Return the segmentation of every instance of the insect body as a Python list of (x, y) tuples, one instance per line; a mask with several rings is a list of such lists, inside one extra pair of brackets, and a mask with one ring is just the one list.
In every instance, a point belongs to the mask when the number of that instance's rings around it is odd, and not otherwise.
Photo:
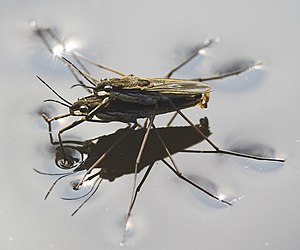
[[(81, 98), (72, 104), (70, 111), (70, 115), (81, 115), (87, 117), (88, 120), (95, 116), (103, 121), (108, 121), (135, 122), (140, 118), (147, 118), (153, 115), (154, 110), (156, 115), (172, 112), (178, 109), (183, 109), (198, 105), (202, 108), (206, 108), (211, 88), (209, 85), (200, 82), (174, 79), (154, 78), (153, 79), (141, 78), (133, 75), (129, 75), (121, 78), (103, 79), (97, 84), (93, 90), (94, 94)], [(174, 105), (170, 105), (171, 101)]]

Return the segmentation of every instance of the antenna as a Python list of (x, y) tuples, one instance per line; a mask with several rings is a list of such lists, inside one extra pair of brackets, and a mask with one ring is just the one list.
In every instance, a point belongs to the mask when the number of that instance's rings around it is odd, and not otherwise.
[(58, 97), (67, 104), (68, 104), (68, 107), (72, 106), (72, 103), (68, 101), (60, 95), (49, 85), (41, 78), (37, 75), (36, 77), (46, 86)]

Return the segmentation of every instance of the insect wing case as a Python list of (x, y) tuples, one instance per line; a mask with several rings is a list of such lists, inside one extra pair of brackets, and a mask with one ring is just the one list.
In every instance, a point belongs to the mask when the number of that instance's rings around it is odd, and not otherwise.
[(187, 108), (198, 105), (202, 108), (206, 108), (209, 100), (209, 94), (211, 91), (211, 87), (204, 83), (196, 81), (188, 80), (157, 78), (141, 78), (133, 75), (129, 75), (121, 78), (117, 78), (105, 79), (95, 87), (95, 95), (102, 96), (104, 91), (110, 91), (112, 101), (97, 116), (99, 119), (118, 120), (126, 122), (132, 122), (139, 118), (147, 118), (154, 114), (162, 114)]

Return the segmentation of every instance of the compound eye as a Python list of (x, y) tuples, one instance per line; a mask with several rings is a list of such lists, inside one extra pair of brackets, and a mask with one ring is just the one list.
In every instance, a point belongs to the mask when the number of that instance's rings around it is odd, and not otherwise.
[(88, 113), (88, 107), (85, 105), (83, 105), (79, 107), (79, 111), (82, 113)]
[(111, 92), (113, 88), (111, 85), (107, 85), (105, 86), (104, 87), (104, 91), (107, 92)]

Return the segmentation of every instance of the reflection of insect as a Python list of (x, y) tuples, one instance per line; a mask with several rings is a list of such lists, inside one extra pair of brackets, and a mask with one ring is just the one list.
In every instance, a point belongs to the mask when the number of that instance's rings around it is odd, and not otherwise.
[[(65, 158), (62, 155), (60, 145), (56, 149), (56, 157), (55, 161), (58, 167), (69, 171), (63, 174), (55, 174), (60, 176), (53, 184), (45, 196), (46, 199), (58, 181), (72, 174), (82, 173), (84, 171), (88, 171), (93, 165), (95, 170), (86, 177), (85, 182), (90, 181), (93, 183), (90, 191), (82, 196), (74, 198), (64, 198), (67, 199), (76, 199), (88, 197), (72, 215), (74, 215), (91, 197), (97, 190), (100, 184), (104, 180), (113, 181), (121, 176), (134, 173), (134, 167), (137, 155), (140, 147), (140, 143), (145, 133), (146, 128), (139, 128), (133, 131), (130, 127), (117, 130), (112, 134), (98, 137), (84, 141), (78, 140), (64, 140), (63, 144), (66, 155), (71, 164), (71, 169), (59, 163)], [(147, 170), (143, 178), (145, 180), (156, 161), (161, 161), (180, 178), (200, 190), (204, 192), (213, 198), (219, 200), (219, 198), (201, 187), (174, 169), (169, 163), (163, 159), (169, 156), (164, 147), (165, 146), (169, 149), (169, 153), (172, 155), (179, 152), (189, 152), (186, 149), (206, 139), (196, 136), (192, 126), (180, 127), (168, 127), (151, 129), (148, 138), (148, 142), (145, 147), (137, 172), (139, 172), (148, 166)], [(200, 124), (194, 125), (199, 128), (203, 134), (208, 137), (211, 133), (209, 128), (207, 117), (200, 119)], [(96, 162), (101, 156), (107, 152), (111, 145), (115, 143), (119, 138), (125, 136), (131, 140), (122, 140), (110, 151), (109, 155), (97, 164)], [(144, 182), (142, 180), (135, 192), (136, 197)], [(161, 144), (160, 136), (165, 143), (165, 145)], [(46, 175), (50, 174), (34, 170)]]
[[(259, 64), (255, 64), (229, 72), (210, 77), (187, 80), (171, 78), (172, 74), (185, 65), (198, 55), (200, 51), (209, 46), (213, 42), (210, 40), (204, 44), (186, 60), (171, 71), (163, 78), (144, 78), (133, 75), (127, 75), (115, 70), (93, 62), (75, 50), (68, 53), (75, 58), (79, 65), (82, 65), (81, 60), (91, 63), (96, 66), (119, 75), (119, 78), (104, 78), (99, 80), (91, 76), (85, 69), (81, 70), (68, 59), (57, 53), (57, 57), (69, 67), (78, 80), (80, 85), (89, 91), (89, 95), (80, 98), (73, 103), (66, 100), (57, 93), (44, 81), (39, 76), (38, 78), (64, 102), (56, 101), (68, 107), (70, 112), (49, 118), (45, 115), (42, 115), (49, 125), (49, 132), (51, 144), (55, 143), (52, 135), (51, 122), (60, 119), (71, 116), (76, 116), (80, 118), (58, 132), (58, 138), (63, 157), (66, 161), (62, 164), (68, 165), (69, 163), (65, 153), (61, 136), (66, 131), (86, 121), (103, 123), (104, 122), (118, 121), (132, 124), (130, 130), (136, 129), (138, 125), (137, 120), (140, 118), (146, 118), (148, 122), (146, 128), (135, 162), (133, 192), (127, 216), (126, 225), (131, 212), (134, 201), (134, 195), (136, 188), (136, 178), (144, 149), (148, 139), (151, 128), (155, 129), (154, 120), (156, 115), (174, 112), (178, 114), (194, 128), (196, 134), (207, 141), (213, 147), (213, 152), (260, 160), (277, 161), (282, 162), (285, 160), (274, 158), (267, 158), (240, 153), (221, 149), (217, 146), (197, 127), (183, 114), (181, 110), (187, 108), (197, 105), (205, 109), (209, 100), (209, 95), (211, 91), (211, 87), (205, 81), (220, 79), (239, 74)], [(63, 43), (57, 39), (53, 32), (49, 29), (44, 29), (36, 28), (36, 34), (42, 38), (49, 50), (53, 53), (53, 49), (49, 41), (58, 43), (63, 48), (65, 48)], [(77, 189), (81, 186), (87, 176), (110, 152), (124, 137), (120, 137), (88, 170), (77, 185)], [(160, 136), (160, 140), (164, 148), (173, 164), (174, 170), (180, 173), (164, 141)], [(82, 82), (76, 74), (80, 75), (91, 85), (88, 86)], [(230, 203), (223, 200), (219, 200), (229, 205)]]

